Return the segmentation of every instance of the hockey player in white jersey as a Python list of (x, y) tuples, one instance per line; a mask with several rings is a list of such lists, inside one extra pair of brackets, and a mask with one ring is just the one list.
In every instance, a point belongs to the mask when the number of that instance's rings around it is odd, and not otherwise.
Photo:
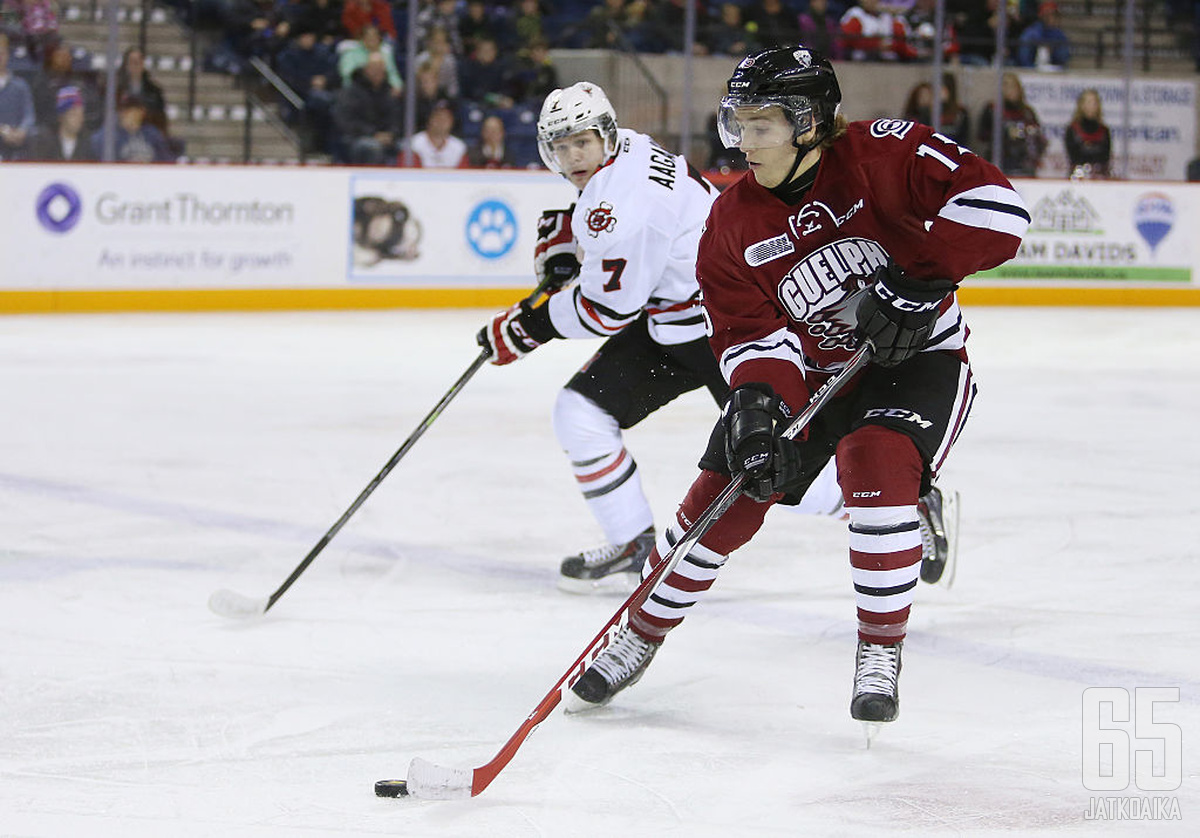
[(561, 565), (560, 587), (575, 592), (631, 588), (655, 542), (653, 519), (633, 457), (625, 447), (622, 432), (680, 395), (705, 386), (720, 405), (728, 391), (707, 341), (694, 267), (702, 227), (718, 191), (682, 157), (668, 152), (647, 135), (618, 127), (615, 112), (601, 87), (583, 82), (552, 92), (545, 100), (537, 126), (542, 160), (580, 191), (572, 210), (551, 210), (542, 215), (535, 258), (540, 279), (553, 274), (564, 284), (537, 306), (519, 305), (495, 315), (479, 335), (480, 343), (492, 349), (492, 364), (507, 365), (552, 339), (603, 338), (599, 352), (560, 390), (554, 410), (554, 431), (568, 458), (581, 493), (608, 541), (604, 546), (566, 558)]

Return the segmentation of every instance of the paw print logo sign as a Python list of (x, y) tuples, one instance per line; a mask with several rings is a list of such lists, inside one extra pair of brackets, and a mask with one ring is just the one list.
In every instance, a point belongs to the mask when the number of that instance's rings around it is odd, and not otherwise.
[(491, 260), (501, 258), (511, 250), (516, 240), (518, 230), (516, 218), (508, 204), (496, 199), (490, 199), (481, 202), (474, 207), (468, 218), (465, 231), (467, 241), (472, 250), (482, 258)]

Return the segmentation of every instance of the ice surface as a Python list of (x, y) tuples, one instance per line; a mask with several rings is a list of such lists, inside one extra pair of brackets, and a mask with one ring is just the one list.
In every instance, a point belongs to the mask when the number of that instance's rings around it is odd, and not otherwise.
[[(373, 781), (403, 775), (414, 756), (465, 769), (487, 763), (620, 603), (616, 598), (571, 597), (554, 587), (559, 558), (599, 541), (550, 429), (553, 394), (596, 344), (551, 344), (516, 366), (483, 369), (266, 618), (240, 623), (213, 615), (205, 601), (218, 588), (264, 597), (276, 588), (474, 358), (483, 311), (10, 317), (0, 323), (0, 835), (31, 836), (553, 836), (1200, 835), (1200, 656), (1197, 652), (1200, 369), (1200, 310), (977, 309), (968, 311), (981, 397), (944, 477), (962, 492), (962, 544), (955, 588), (920, 587), (905, 652), (900, 721), (883, 729), (870, 750), (847, 709), (854, 651), (854, 610), (842, 522), (776, 513), (667, 644), (642, 682), (607, 708), (584, 717), (551, 716), (481, 797), (462, 802), (375, 799)], [(1180, 822), (1089, 822), (1081, 775), (1083, 690), (1090, 686), (1181, 688), (1181, 702), (1159, 706), (1155, 718), (1184, 730)], [(716, 410), (705, 395), (688, 395), (628, 434), (659, 521), (666, 520), (689, 483)]]

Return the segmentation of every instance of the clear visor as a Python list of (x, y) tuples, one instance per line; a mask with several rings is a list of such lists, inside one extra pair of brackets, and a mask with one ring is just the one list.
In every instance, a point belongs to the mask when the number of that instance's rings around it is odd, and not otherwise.
[(814, 125), (812, 101), (804, 97), (752, 98), (729, 95), (722, 99), (718, 113), (717, 125), (719, 137), (726, 148), (739, 148), (743, 150), (772, 148), (792, 144), (793, 140), (809, 132)]
[(593, 138), (604, 147), (604, 137), (597, 120), (589, 120), (580, 124), (560, 128), (556, 131), (538, 132), (538, 150), (541, 155), (541, 160), (551, 172), (562, 174), (565, 167), (563, 162), (570, 160), (572, 146), (586, 145), (589, 138)]

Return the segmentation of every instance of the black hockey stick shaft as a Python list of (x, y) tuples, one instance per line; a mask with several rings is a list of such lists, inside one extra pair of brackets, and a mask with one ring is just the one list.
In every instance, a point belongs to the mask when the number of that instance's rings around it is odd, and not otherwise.
[[(269, 597), (263, 610), (264, 615), (273, 606), (304, 572), (434, 422), (471, 379), (484, 365), (492, 355), (490, 347), (485, 346), (474, 360), (375, 476), (340, 517), (326, 532), (286, 579)], [(523, 301), (529, 303), (535, 302), (551, 284), (551, 280), (546, 279)]]
[(341, 516), (326, 532), (280, 586), (268, 598), (264, 613), (274, 605), (324, 549), (401, 460), (410, 450), (475, 374), (482, 368), (492, 354), (490, 350), (485, 347), (405, 441), (367, 485)]

